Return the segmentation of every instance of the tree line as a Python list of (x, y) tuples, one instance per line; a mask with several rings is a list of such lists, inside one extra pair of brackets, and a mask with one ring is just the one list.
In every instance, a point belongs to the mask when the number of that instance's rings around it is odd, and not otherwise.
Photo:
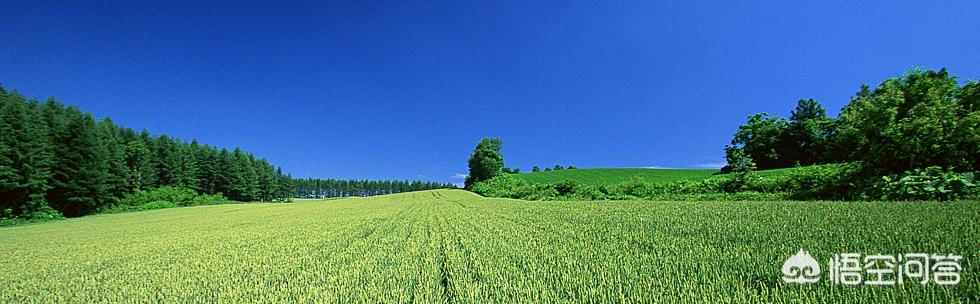
[(423, 181), (397, 180), (357, 180), (351, 179), (347, 180), (337, 179), (305, 178), (298, 178), (293, 180), (294, 193), (292, 194), (297, 198), (326, 198), (356, 196), (365, 196), (380, 195), (423, 190), (456, 188), (454, 184)]
[(292, 179), (283, 169), (238, 148), (231, 150), (199, 143), (195, 139), (189, 142), (163, 135), (152, 135), (147, 130), (138, 131), (117, 125), (109, 118), (99, 120), (75, 106), (66, 106), (51, 98), (43, 102), (0, 87), (0, 219), (27, 219), (83, 216), (111, 208), (128, 196), (138, 192), (165, 187), (190, 189), (200, 194), (219, 195), (238, 201), (283, 201), (293, 197), (308, 197), (312, 192), (327, 196), (370, 195), (449, 187), (453, 185), (414, 181), (348, 181), (309, 179)]
[(201, 144), (196, 141), (187, 142), (164, 135), (153, 136), (145, 130), (138, 132), (130, 128), (118, 126), (108, 118), (97, 120), (76, 106), (66, 106), (51, 98), (43, 102), (0, 88), (0, 210), (2, 217), (19, 218), (78, 216), (89, 214), (113, 205), (129, 193), (166, 186), (182, 187), (206, 194), (221, 194), (233, 200), (246, 201), (271, 201), (287, 199), (291, 191), (290, 177), (264, 159), (258, 158), (237, 148), (232, 150)]
[(901, 76), (886, 80), (873, 89), (864, 84), (836, 118), (828, 117), (824, 108), (814, 99), (800, 100), (788, 119), (760, 113), (749, 116), (747, 123), (739, 127), (725, 151), (729, 166), (722, 170), (728, 170), (749, 160), (759, 169), (770, 169), (832, 163), (861, 162), (870, 174), (885, 175), (934, 166), (962, 172), (980, 171), (980, 82), (971, 81), (962, 86), (945, 68), (938, 71), (914, 69)]

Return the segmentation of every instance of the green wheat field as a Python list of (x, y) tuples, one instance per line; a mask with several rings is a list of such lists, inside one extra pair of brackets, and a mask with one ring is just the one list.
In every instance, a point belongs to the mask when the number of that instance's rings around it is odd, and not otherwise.
[[(975, 202), (566, 202), (534, 202), (484, 198), (462, 190), (436, 190), (363, 198), (352, 198), (284, 204), (243, 204), (204, 206), (104, 215), (0, 228), (0, 303), (40, 302), (180, 302), (384, 303), (403, 302), (447, 303), (652, 302), (799, 302), (852, 303), (869, 302), (980, 302), (980, 221), (980, 205)], [(908, 284), (892, 286), (839, 286), (825, 279), (815, 285), (790, 285), (782, 282), (780, 268), (785, 259), (803, 248), (823, 264), (834, 253), (850, 252), (896, 254), (911, 252), (952, 253), (964, 256), (961, 282), (954, 286)]]

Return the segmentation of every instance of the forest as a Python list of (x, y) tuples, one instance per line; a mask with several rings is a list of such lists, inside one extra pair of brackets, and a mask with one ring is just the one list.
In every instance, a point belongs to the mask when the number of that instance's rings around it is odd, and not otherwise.
[(456, 187), (451, 183), (442, 183), (426, 181), (394, 180), (358, 180), (352, 179), (348, 180), (336, 179), (306, 178), (293, 179), (293, 185), (296, 198), (328, 198), (354, 196), (366, 196), (390, 194), (404, 192), (437, 189), (450, 189)]
[(452, 185), (414, 181), (347, 181), (312, 179), (294, 179), (281, 168), (238, 148), (230, 149), (199, 143), (195, 140), (187, 141), (116, 125), (110, 118), (96, 120), (93, 115), (74, 106), (67, 106), (51, 98), (42, 102), (0, 87), (0, 202), (0, 219), (38, 219), (82, 216), (115, 207), (121, 202), (132, 202), (126, 196), (143, 197), (135, 194), (164, 187), (191, 190), (202, 195), (217, 195), (235, 201), (286, 201), (293, 197), (370, 195), (439, 188), (451, 188)]

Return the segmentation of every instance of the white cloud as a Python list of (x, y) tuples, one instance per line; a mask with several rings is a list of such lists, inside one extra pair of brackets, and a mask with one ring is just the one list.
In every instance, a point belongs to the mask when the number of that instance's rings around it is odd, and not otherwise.
[(650, 169), (678, 169), (673, 167), (657, 166), (648, 166), (646, 167), (641, 167), (639, 168)]
[(699, 164), (695, 165), (696, 168), (711, 169), (718, 169), (723, 167), (728, 164), (724, 163), (702, 163), (704, 164)]
[(465, 179), (468, 175), (469, 174), (461, 173), (457, 173), (450, 177), (452, 178), (455, 179)]

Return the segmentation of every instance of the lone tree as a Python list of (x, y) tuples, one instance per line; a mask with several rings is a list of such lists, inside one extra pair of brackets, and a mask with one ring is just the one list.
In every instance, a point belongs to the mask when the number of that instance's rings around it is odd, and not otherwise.
[(501, 172), (504, 164), (503, 157), (500, 151), (502, 147), (502, 141), (498, 138), (483, 138), (476, 147), (468, 162), (469, 174), (466, 178), (464, 184), (467, 189), (471, 187), (475, 183), (489, 179), (495, 176)]

